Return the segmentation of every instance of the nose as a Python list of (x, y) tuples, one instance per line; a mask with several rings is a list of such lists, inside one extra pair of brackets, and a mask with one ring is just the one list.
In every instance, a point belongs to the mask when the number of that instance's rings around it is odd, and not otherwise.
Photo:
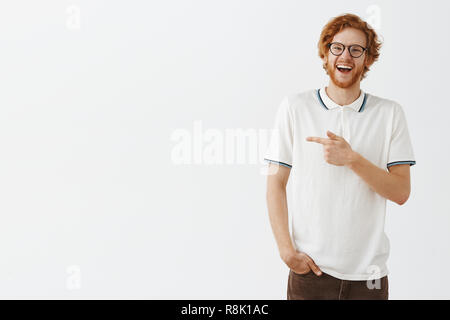
[(346, 47), (344, 51), (341, 55), (341, 58), (345, 60), (352, 60), (353, 58), (350, 54), (349, 49)]

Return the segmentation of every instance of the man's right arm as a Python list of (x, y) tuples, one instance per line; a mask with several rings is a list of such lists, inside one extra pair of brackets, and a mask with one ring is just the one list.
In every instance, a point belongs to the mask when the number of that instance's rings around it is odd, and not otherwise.
[(291, 169), (287, 167), (271, 163), (269, 163), (269, 173), (267, 180), (267, 191), (266, 196), (269, 215), (271, 225), (279, 251), (280, 256), (284, 262), (292, 255), (296, 252), (292, 242), (289, 231), (288, 212), (286, 191), (286, 187)]
[(291, 169), (277, 164), (269, 163), (269, 173), (267, 181), (267, 192), (266, 196), (271, 226), (276, 240), (279, 252), (281, 258), (291, 270), (297, 273), (302, 274), (307, 273), (310, 269), (319, 276), (322, 274), (320, 269), (308, 255), (302, 252), (298, 252), (295, 248), (291, 239), (289, 229), (288, 208), (287, 204), (286, 187)]

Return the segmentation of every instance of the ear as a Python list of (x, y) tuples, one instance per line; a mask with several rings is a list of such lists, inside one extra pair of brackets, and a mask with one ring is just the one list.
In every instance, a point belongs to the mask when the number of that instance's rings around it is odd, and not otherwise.
[(364, 63), (368, 68), (372, 65), (374, 61), (369, 61), (369, 56), (366, 54), (365, 56)]
[(328, 53), (325, 53), (324, 56), (324, 58), (322, 58), (323, 63), (327, 63), (328, 59)]
[(327, 56), (325, 53), (324, 58), (322, 58), (322, 60), (323, 64), (327, 65), (328, 61), (328, 54)]

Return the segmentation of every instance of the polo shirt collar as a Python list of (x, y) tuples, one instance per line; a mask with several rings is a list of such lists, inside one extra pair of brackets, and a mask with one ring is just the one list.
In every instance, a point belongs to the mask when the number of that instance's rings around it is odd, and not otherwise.
[(347, 105), (341, 106), (333, 101), (331, 98), (329, 98), (325, 90), (325, 87), (321, 88), (316, 91), (319, 102), (322, 106), (323, 107), (328, 110), (338, 108), (347, 107), (355, 111), (356, 112), (362, 112), (364, 109), (367, 98), (367, 94), (361, 90), (360, 95), (355, 101)]

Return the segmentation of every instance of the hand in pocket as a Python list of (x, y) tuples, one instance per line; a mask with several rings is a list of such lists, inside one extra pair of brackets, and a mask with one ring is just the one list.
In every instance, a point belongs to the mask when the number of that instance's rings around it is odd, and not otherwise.
[(285, 262), (290, 269), (295, 273), (300, 274), (306, 274), (311, 271), (313, 271), (319, 277), (322, 273), (320, 269), (308, 255), (302, 252), (297, 251), (290, 257)]

